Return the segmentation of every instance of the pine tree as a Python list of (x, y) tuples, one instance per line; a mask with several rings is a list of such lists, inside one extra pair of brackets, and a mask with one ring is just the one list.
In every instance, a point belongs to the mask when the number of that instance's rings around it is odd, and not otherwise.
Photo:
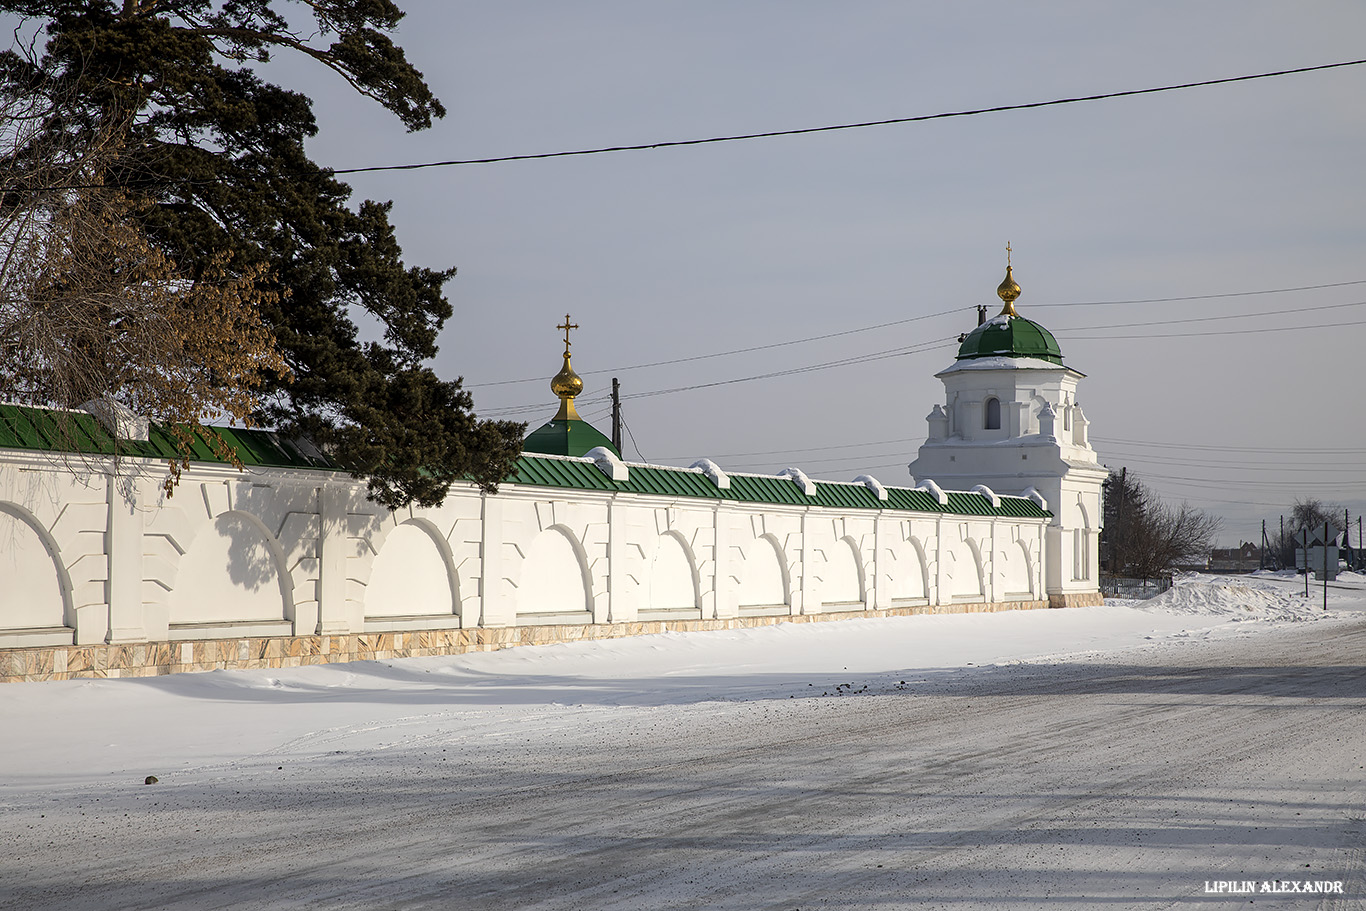
[[(465, 477), (490, 490), (509, 473), (520, 448), (522, 424), (478, 420), (460, 380), (442, 380), (425, 363), (437, 353), (436, 338), (452, 311), (441, 289), (455, 271), (405, 266), (389, 218), (390, 204), (368, 201), (350, 206), (351, 189), (305, 155), (304, 140), (317, 132), (309, 98), (264, 81), (250, 67), (275, 52), (305, 54), (390, 111), (410, 130), (423, 129), (445, 113), (420, 74), (387, 35), (404, 15), (390, 0), (315, 0), (299, 5), (307, 21), (291, 23), (278, 0), (6, 0), (0, 10), (45, 26), (47, 43), (41, 54), (28, 55), (21, 46), (0, 55), (6, 92), (39, 90), (77, 103), (49, 124), (39, 149), (59, 144), (74, 148), (119, 129), (120, 154), (102, 182), (128, 197), (137, 229), (194, 279), (228, 263), (238, 277), (252, 277), (264, 321), (272, 331), (289, 370), (270, 374), (255, 420), (289, 434), (307, 435), (368, 483), (372, 497), (389, 506), (439, 503), (452, 482)], [(384, 328), (383, 341), (362, 343), (348, 311), (354, 306), (376, 318)], [(5, 198), (5, 206), (22, 206), (25, 200)], [(25, 165), (21, 148), (12, 166)]]

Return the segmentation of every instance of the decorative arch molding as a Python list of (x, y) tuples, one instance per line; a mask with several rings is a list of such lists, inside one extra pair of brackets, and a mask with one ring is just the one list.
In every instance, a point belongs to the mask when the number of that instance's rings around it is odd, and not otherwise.
[(953, 600), (962, 601), (974, 601), (983, 599), (985, 595), (983, 572), (983, 562), (980, 547), (970, 536), (964, 535), (960, 541), (949, 545), (940, 557), (947, 560), (946, 568), (950, 579), (950, 595)]
[(1076, 506), (1080, 519), (1079, 526), (1073, 529), (1072, 549), (1073, 553), (1073, 581), (1086, 581), (1091, 578), (1093, 562), (1092, 558), (1093, 538), (1091, 519), (1082, 494), (1078, 493)]
[(71, 580), (56, 540), (29, 509), (8, 501), (0, 501), (0, 576), (6, 580), (0, 602), (4, 609), (0, 614), (0, 629), (31, 630), (22, 641), (4, 644), (23, 645), (71, 644), (76, 623)]
[(391, 621), (458, 616), (460, 611), (459, 583), (449, 542), (431, 520), (415, 517), (386, 526), (371, 539), (375, 550), (365, 588), (364, 603), (366, 621), (383, 618)]
[(1039, 416), (1043, 409), (1049, 405), (1048, 401), (1041, 395), (1036, 394), (1031, 398), (1028, 411), (1028, 415), (1029, 427), (1023, 432), (1032, 433), (1038, 433), (1040, 429)]
[(891, 605), (895, 606), (928, 603), (930, 590), (929, 567), (924, 545), (916, 535), (910, 535), (895, 548), (891, 565), (893, 569), (888, 578)]
[(1078, 492), (1076, 504), (1081, 521), (1079, 526), (1089, 531), (1092, 527), (1089, 512), (1086, 507), (1084, 495)]
[(554, 523), (538, 533), (527, 546), (516, 580), (516, 602), (518, 623), (589, 623), (592, 618), (592, 588), (586, 552), (570, 528)]
[(293, 579), (288, 570), (286, 555), (276, 537), (257, 516), (242, 510), (228, 509), (220, 511), (185, 541), (185, 551), (176, 555), (174, 578), (168, 600), (171, 639), (214, 637), (232, 629), (243, 635), (267, 635), (288, 633), (294, 621)]
[(701, 618), (700, 581), (697, 557), (687, 540), (681, 533), (670, 528), (657, 536), (646, 562), (644, 596), (639, 610), (642, 616), (658, 619), (667, 614), (670, 618)]
[(765, 533), (756, 537), (744, 550), (745, 558), (738, 577), (738, 604), (742, 614), (790, 613), (791, 595), (791, 580), (782, 546), (773, 533)]
[(833, 547), (828, 553), (823, 573), (820, 594), (823, 608), (862, 608), (866, 598), (866, 587), (859, 546), (852, 536), (846, 535), (836, 539)]
[(999, 549), (998, 556), (1000, 564), (996, 569), (998, 597), (1003, 600), (1032, 600), (1035, 591), (1033, 566), (1027, 542), (1023, 540), (1008, 541)]

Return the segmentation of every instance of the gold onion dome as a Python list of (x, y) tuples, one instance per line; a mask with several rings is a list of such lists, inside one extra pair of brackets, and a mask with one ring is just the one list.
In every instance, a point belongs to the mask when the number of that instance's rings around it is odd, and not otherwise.
[(1008, 264), (1005, 278), (997, 288), (997, 294), (1005, 304), (1000, 314), (1013, 317), (1018, 316), (1014, 307), (1014, 302), (1021, 294), (1021, 286), (1014, 280), (1011, 266)]
[(572, 398), (582, 393), (583, 381), (573, 370), (570, 361), (570, 356), (567, 352), (564, 356), (564, 364), (562, 368), (551, 380), (551, 390), (557, 396), (563, 398), (567, 397)]
[(583, 391), (583, 381), (573, 370), (570, 361), (570, 355), (567, 350), (564, 355), (564, 365), (551, 381), (551, 391), (561, 399), (561, 406), (555, 420), (579, 420), (573, 399)]

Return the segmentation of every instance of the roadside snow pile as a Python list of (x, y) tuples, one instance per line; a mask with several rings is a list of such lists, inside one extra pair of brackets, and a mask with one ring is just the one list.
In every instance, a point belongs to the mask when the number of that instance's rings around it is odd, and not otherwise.
[(1245, 577), (1187, 576), (1177, 578), (1171, 589), (1142, 603), (1140, 610), (1193, 615), (1230, 615), (1231, 620), (1269, 620), (1292, 621), (1320, 618), (1320, 604), (1312, 599), (1307, 599), (1295, 588)]

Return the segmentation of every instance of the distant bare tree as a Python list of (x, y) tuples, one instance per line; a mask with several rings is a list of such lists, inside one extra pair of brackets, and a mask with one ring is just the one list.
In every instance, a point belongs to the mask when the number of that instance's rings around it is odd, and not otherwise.
[(1342, 529), (1344, 510), (1341, 506), (1324, 502), (1316, 498), (1296, 498), (1283, 531), (1277, 531), (1272, 543), (1273, 551), (1280, 567), (1295, 567), (1295, 551), (1300, 545), (1302, 531), (1308, 530), (1311, 536), (1322, 536), (1325, 523), (1329, 524), (1333, 531)]
[(1105, 485), (1106, 537), (1112, 548), (1112, 573), (1150, 579), (1180, 564), (1202, 561), (1209, 553), (1222, 522), (1220, 518), (1183, 502), (1178, 507), (1166, 504), (1142, 483), (1133, 472), (1112, 472)]

